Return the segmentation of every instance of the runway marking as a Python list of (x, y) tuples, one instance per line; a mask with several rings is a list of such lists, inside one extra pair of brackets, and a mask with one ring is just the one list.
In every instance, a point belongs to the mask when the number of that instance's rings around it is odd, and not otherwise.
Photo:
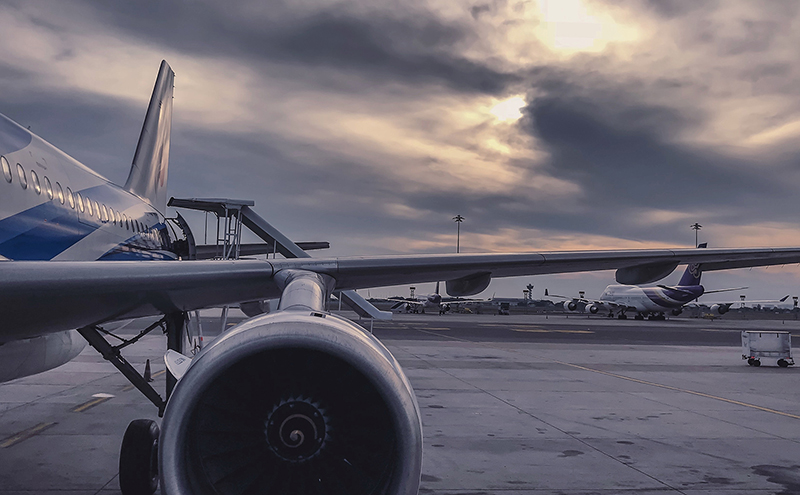
[[(131, 384), (125, 386), (120, 390), (124, 392), (132, 390), (136, 387), (135, 386)], [(152, 374), (151, 377), (153, 379), (166, 373), (166, 369), (165, 369), (158, 372)]]
[(426, 330), (449, 330), (452, 328), (448, 327), (427, 327)]
[(579, 334), (594, 334), (594, 331), (586, 330), (552, 330), (537, 328), (512, 328), (509, 330), (517, 332), (538, 333), (556, 333)]
[(71, 412), (82, 412), (109, 400), (115, 396), (111, 394), (100, 393), (93, 395), (93, 399), (86, 402), (73, 408)]
[(0, 443), (0, 448), (7, 448), (12, 446), (36, 435), (57, 424), (54, 422), (39, 423), (39, 424), (8, 437), (1, 442)]
[(796, 419), (800, 419), (800, 415), (796, 415), (764, 407), (713, 395), (681, 388), (638, 379), (600, 370), (590, 368), (570, 363), (559, 361), (553, 361), (553, 362), (575, 368), (618, 378), (637, 383), (643, 384), (674, 391), (686, 393), (693, 395), (717, 400), (758, 410)]

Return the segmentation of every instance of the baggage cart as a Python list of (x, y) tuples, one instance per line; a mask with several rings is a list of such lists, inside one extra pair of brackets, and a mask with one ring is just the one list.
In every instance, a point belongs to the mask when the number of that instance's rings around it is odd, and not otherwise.
[(742, 359), (747, 361), (750, 366), (760, 366), (763, 358), (770, 360), (775, 359), (779, 367), (787, 367), (794, 364), (791, 352), (791, 334), (786, 331), (742, 331)]

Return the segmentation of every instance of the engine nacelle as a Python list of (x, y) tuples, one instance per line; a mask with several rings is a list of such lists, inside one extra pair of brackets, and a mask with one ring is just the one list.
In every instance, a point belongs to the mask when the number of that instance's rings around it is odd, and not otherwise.
[(571, 301), (564, 301), (563, 303), (563, 307), (565, 311), (576, 311), (578, 307), (577, 302), (578, 301), (573, 300)]
[(43, 372), (61, 366), (77, 356), (86, 347), (86, 342), (76, 330), (53, 333), (27, 339), (16, 340), (0, 344), (0, 382), (6, 381)]
[(716, 314), (723, 315), (727, 313), (730, 308), (730, 306), (726, 304), (715, 304), (711, 306), (711, 312)]
[(326, 313), (289, 310), (250, 319), (232, 329), (195, 358), (170, 398), (162, 424), (159, 446), (161, 489), (164, 495), (223, 495), (247, 492), (307, 494), (326, 493), (409, 495), (418, 493), (422, 458), (422, 430), (419, 410), (412, 388), (393, 355), (376, 339), (348, 320)]
[(585, 305), (584, 311), (591, 314), (597, 314), (599, 310), (600, 309), (598, 305), (591, 303), (589, 303)]

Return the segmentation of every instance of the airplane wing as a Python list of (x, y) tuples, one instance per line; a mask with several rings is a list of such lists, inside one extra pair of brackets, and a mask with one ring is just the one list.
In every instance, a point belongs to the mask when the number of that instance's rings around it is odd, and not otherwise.
[(388, 300), (396, 303), (390, 309), (396, 309), (406, 304), (411, 305), (421, 306), (425, 304), (421, 301), (415, 300), (409, 300), (393, 298), (389, 298)]
[(705, 290), (703, 295), (707, 294), (725, 292), (735, 291), (748, 289), (750, 287), (739, 287), (737, 288), (729, 288), (710, 290)]
[(192, 310), (219, 305), (279, 297), (281, 293), (274, 276), (284, 270), (299, 270), (328, 276), (335, 281), (335, 290), (350, 290), (382, 286), (445, 280), (462, 289), (465, 295), (482, 291), (493, 277), (501, 277), (616, 269), (630, 277), (646, 278), (665, 267), (688, 263), (736, 263), (737, 267), (770, 265), (800, 262), (800, 248), (744, 248), (703, 250), (692, 249), (581, 251), (504, 254), (413, 255), (407, 256), (211, 261), (77, 261), (73, 262), (35, 261), (0, 262), (0, 319), (3, 323), (2, 339), (7, 340), (45, 333), (72, 329), (105, 321)]
[[(747, 305), (756, 304), (776, 304), (785, 302), (791, 295), (787, 295), (779, 299), (757, 300), (749, 300), (741, 301), (743, 300), (727, 301), (704, 301), (702, 304), (706, 306), (717, 304), (718, 305), (722, 305), (730, 307), (734, 305), (743, 303)], [(701, 305), (698, 303), (691, 303), (686, 305), (688, 306), (691, 305), (695, 307)]]

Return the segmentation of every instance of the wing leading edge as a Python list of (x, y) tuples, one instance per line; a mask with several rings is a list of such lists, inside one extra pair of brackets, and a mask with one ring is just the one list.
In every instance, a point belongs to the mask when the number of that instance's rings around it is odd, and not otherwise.
[(744, 249), (716, 249), (699, 252), (695, 249), (545, 252), (541, 253), (393, 256), (389, 257), (305, 258), (269, 260), (140, 262), (102, 261), (73, 262), (21, 261), (0, 263), (0, 319), (4, 327), (0, 339), (7, 340), (69, 329), (112, 320), (191, 310), (225, 304), (280, 297), (280, 290), (274, 276), (282, 270), (303, 270), (331, 276), (335, 281), (337, 290), (350, 290), (389, 285), (467, 279), (478, 274), (487, 277), (503, 277), (627, 268), (656, 263), (673, 264), (698, 263), (734, 264), (738, 267), (755, 267), (800, 262), (800, 248), (748, 248)]

